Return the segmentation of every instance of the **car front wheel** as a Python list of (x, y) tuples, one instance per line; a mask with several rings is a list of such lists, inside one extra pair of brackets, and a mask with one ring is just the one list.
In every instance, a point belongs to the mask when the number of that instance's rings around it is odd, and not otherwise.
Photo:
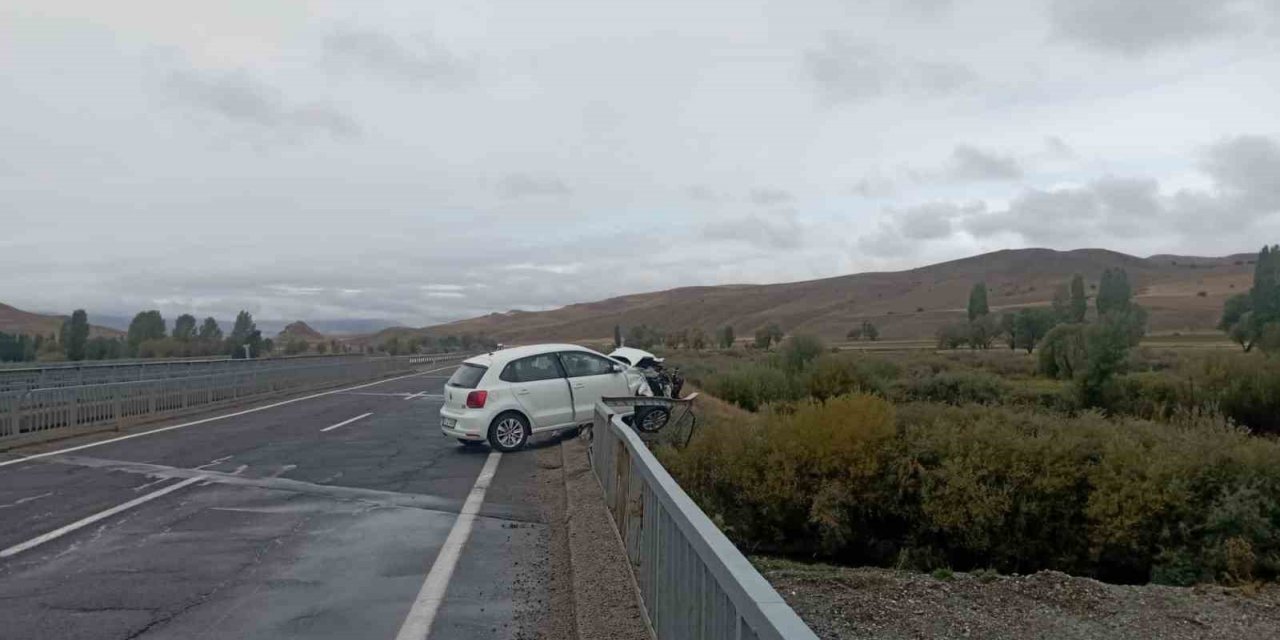
[(522, 416), (516, 413), (504, 413), (495, 418), (490, 427), (488, 435), (488, 440), (492, 448), (504, 452), (511, 452), (523, 448), (527, 443), (530, 431), (527, 420)]

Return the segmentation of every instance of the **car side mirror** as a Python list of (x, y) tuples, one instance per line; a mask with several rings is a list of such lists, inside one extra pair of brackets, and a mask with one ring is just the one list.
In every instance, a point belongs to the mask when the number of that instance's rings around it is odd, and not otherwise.
[(612, 365), (612, 371), (615, 373), (619, 373), (624, 371), (625, 367), (620, 364), (616, 363)]

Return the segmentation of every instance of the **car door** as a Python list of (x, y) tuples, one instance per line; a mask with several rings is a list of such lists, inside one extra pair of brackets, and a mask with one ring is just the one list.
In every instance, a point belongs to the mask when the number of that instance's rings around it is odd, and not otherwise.
[(622, 365), (602, 356), (582, 351), (560, 351), (560, 359), (570, 384), (575, 412), (574, 421), (581, 423), (590, 421), (594, 413), (595, 404), (601, 397), (610, 396), (614, 397), (631, 395), (628, 388), (626, 376), (622, 371)]
[(574, 407), (567, 380), (555, 353), (546, 353), (514, 360), (506, 366), (499, 376), (500, 380), (510, 383), (513, 395), (531, 421), (533, 431), (572, 425), (574, 421)]

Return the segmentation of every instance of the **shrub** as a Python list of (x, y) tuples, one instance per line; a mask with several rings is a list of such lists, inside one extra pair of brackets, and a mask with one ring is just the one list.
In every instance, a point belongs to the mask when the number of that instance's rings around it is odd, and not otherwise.
[(990, 374), (975, 372), (949, 372), (914, 380), (907, 384), (903, 390), (906, 399), (937, 402), (954, 405), (960, 405), (969, 403), (994, 404), (1003, 400), (1009, 394), (1009, 387), (1003, 380)]
[(1120, 582), (1155, 581), (1180, 584), (1276, 579), (1280, 574), (1280, 442), (1255, 438), (1218, 417), (1180, 412), (1168, 423), (1106, 418), (1094, 411), (1070, 416), (1031, 409), (910, 403), (895, 408), (871, 395), (852, 395), (801, 403), (791, 413), (765, 412), (756, 420), (713, 423), (697, 433), (687, 449), (662, 451), (664, 461), (685, 488), (737, 543), (756, 551), (790, 553), (929, 570), (944, 567), (966, 570), (990, 568), (1006, 573), (1053, 569)]
[(803, 390), (795, 378), (776, 368), (759, 364), (749, 364), (735, 367), (726, 372), (710, 376), (705, 380), (708, 391), (717, 396), (750, 411), (755, 411), (770, 403), (797, 400), (802, 396)]
[(801, 371), (811, 362), (826, 350), (825, 345), (821, 339), (811, 335), (795, 335), (785, 341), (780, 351), (783, 366), (787, 371), (795, 373)]
[(857, 357), (849, 355), (827, 355), (817, 359), (803, 375), (803, 387), (806, 394), (821, 401), (838, 396), (856, 392), (874, 393), (881, 396), (886, 395), (890, 382), (898, 376), (898, 369), (889, 362), (873, 358)]

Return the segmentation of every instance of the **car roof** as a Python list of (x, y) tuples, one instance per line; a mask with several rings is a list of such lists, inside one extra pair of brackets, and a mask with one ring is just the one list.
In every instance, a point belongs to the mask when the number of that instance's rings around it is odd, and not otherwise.
[(528, 356), (561, 351), (580, 351), (597, 353), (589, 349), (577, 345), (567, 344), (536, 344), (508, 348), (494, 351), (467, 359), (465, 363), (491, 367), (498, 365), (503, 365), (513, 360)]

